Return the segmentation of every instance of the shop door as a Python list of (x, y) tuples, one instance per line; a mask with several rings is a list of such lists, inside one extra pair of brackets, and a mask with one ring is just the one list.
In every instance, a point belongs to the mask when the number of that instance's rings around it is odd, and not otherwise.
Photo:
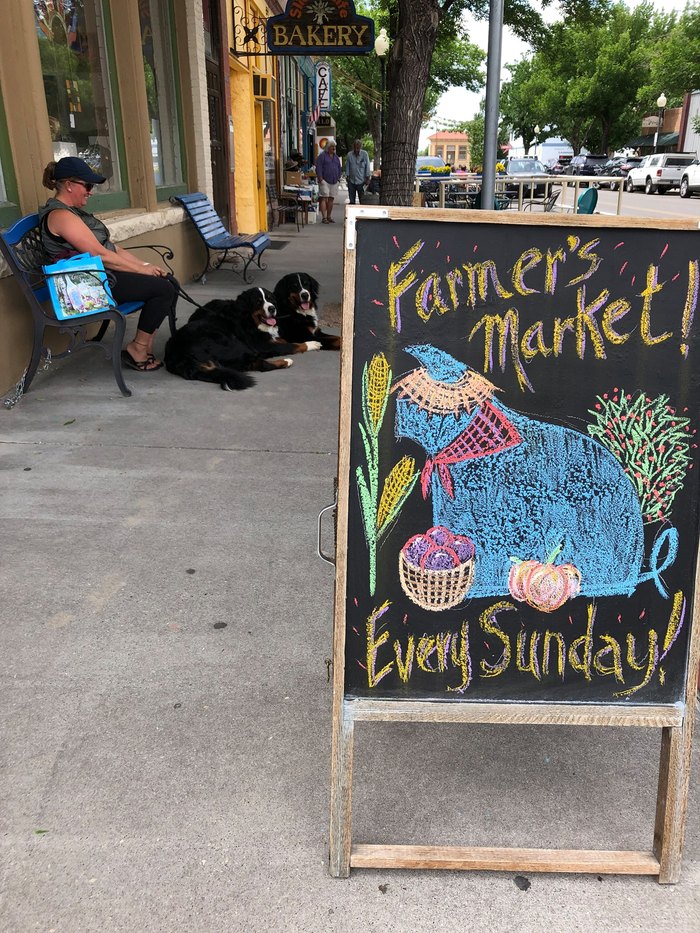
[(274, 177), (270, 182), (266, 177), (265, 165), (267, 160), (266, 153), (266, 131), (264, 123), (263, 106), (261, 102), (256, 99), (255, 106), (256, 154), (256, 173), (258, 214), (260, 229), (267, 228), (267, 210), (266, 183), (274, 184)]
[(228, 227), (229, 213), (228, 164), (225, 143), (223, 100), (220, 65), (216, 62), (207, 59), (206, 64), (208, 106), (210, 137), (210, 151), (214, 204), (216, 212), (225, 219)]

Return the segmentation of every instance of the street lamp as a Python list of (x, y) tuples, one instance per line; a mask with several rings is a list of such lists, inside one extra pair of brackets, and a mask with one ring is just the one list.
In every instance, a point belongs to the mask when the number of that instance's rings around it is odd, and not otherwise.
[(540, 126), (536, 124), (533, 131), (535, 136), (535, 149), (534, 156), (537, 157), (538, 138), (541, 131)]
[(375, 53), (380, 60), (381, 72), (380, 101), (379, 131), (378, 136), (378, 161), (376, 157), (374, 163), (378, 162), (381, 169), (381, 164), (383, 140), (384, 104), (386, 85), (386, 56), (390, 46), (390, 40), (387, 34), (386, 27), (381, 27), (379, 34), (375, 39), (374, 46)]
[(657, 127), (654, 138), (654, 153), (657, 153), (659, 133), (663, 125), (664, 113), (667, 102), (667, 97), (663, 93), (657, 98), (658, 116)]

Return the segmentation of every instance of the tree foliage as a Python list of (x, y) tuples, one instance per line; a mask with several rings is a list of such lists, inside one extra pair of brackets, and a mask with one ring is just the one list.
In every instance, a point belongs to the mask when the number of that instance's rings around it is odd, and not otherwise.
[[(530, 58), (509, 65), (511, 77), (502, 90), (503, 127), (522, 137), (526, 148), (534, 142), (536, 125), (568, 138), (575, 149), (609, 150), (620, 146), (638, 131), (640, 117), (651, 109), (660, 91), (666, 92), (670, 107), (679, 103), (683, 93), (700, 85), (700, 7), (695, 0), (680, 15), (659, 13), (649, 1), (633, 10), (608, 0), (508, 0), (503, 21), (535, 50)], [(367, 0), (356, 8), (373, 17), (377, 28), (386, 27), (392, 43), (387, 60), (386, 128), (382, 160), (384, 201), (390, 204), (411, 203), (414, 163), (421, 126), (434, 111), (440, 93), (452, 85), (474, 90), (483, 86), (483, 53), (471, 44), (463, 16), (467, 11), (477, 18), (488, 18), (489, 0)], [(365, 130), (378, 142), (380, 70), (375, 56), (341, 60), (333, 74), (336, 85), (345, 80), (364, 96)], [(555, 5), (564, 20), (547, 27), (539, 10)], [(360, 127), (361, 116), (357, 108), (349, 110), (347, 124)], [(472, 129), (476, 136), (480, 126), (475, 115)]]
[(650, 50), (649, 73), (648, 80), (641, 88), (639, 94), (640, 102), (648, 108), (655, 108), (658, 96), (663, 92), (668, 100), (668, 106), (679, 106), (685, 93), (693, 89), (700, 88), (700, 4), (694, 3), (688, 5), (678, 18), (674, 13), (667, 17), (664, 33), (658, 37), (659, 41), (654, 42)]
[[(339, 144), (346, 139), (371, 136), (374, 148), (378, 147), (381, 91), (381, 67), (376, 55), (364, 56), (337, 56), (333, 61), (334, 98), (333, 112), (336, 123)], [(427, 84), (424, 88), (420, 112), (421, 123), (427, 122), (435, 111), (440, 97), (447, 87), (457, 86), (477, 91), (484, 82), (483, 65), (485, 54), (481, 48), (471, 43), (454, 29), (446, 27), (440, 30), (431, 57)], [(375, 0), (371, 2), (355, 4), (358, 12), (373, 17), (377, 31), (383, 26), (391, 31), (396, 12), (397, 0)], [(385, 109), (388, 113), (389, 85), (388, 80)], [(344, 149), (339, 145), (341, 155)]]
[(538, 124), (567, 138), (577, 153), (581, 147), (598, 151), (608, 151), (621, 146), (631, 136), (636, 135), (641, 117), (650, 105), (649, 82), (656, 49), (664, 46), (675, 27), (675, 16), (657, 13), (649, 2), (631, 10), (619, 3), (601, 11), (593, 21), (587, 18), (554, 23), (540, 40), (533, 57), (510, 66), (511, 77), (502, 90), (501, 110), (505, 124), (516, 134), (521, 135), (526, 148), (535, 140), (534, 126)]

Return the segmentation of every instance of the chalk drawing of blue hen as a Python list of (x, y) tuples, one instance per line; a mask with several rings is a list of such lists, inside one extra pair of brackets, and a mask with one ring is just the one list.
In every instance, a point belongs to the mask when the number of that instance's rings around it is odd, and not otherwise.
[(560, 562), (574, 565), (581, 575), (580, 595), (590, 597), (630, 595), (640, 583), (653, 579), (662, 596), (668, 595), (659, 575), (674, 562), (677, 551), (677, 531), (669, 526), (657, 537), (649, 560), (650, 570), (642, 574), (644, 558), (643, 519), (638, 494), (616, 458), (595, 439), (564, 426), (540, 421), (511, 409), (495, 399), (496, 387), (479, 373), (431, 344), (406, 348), (422, 365), (398, 379), (391, 390), (396, 392), (396, 437), (412, 439), (424, 448), (427, 455), (420, 479), (424, 497), (432, 495), (433, 523), (470, 537), (476, 546), (476, 570), (469, 598), (507, 595), (512, 559), (542, 561), (556, 549)]

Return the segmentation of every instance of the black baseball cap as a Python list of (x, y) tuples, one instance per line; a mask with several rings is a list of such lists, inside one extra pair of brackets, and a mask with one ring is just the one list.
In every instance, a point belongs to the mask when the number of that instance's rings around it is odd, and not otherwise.
[(88, 164), (83, 160), (77, 157), (63, 157), (56, 163), (54, 173), (54, 180), (61, 180), (75, 178), (96, 185), (102, 184), (106, 181), (106, 177), (98, 174), (92, 170)]

